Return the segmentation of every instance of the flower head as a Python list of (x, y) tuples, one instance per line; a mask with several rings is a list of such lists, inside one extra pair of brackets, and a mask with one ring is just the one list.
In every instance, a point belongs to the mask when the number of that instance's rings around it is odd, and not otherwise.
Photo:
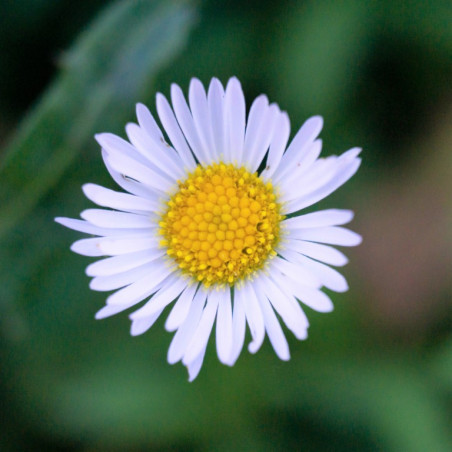
[(192, 79), (187, 103), (180, 88), (173, 84), (171, 92), (172, 108), (163, 95), (157, 94), (157, 113), (171, 145), (166, 140), (149, 110), (141, 104), (137, 105), (138, 124), (127, 124), (126, 131), (130, 142), (108, 133), (97, 135), (106, 167), (114, 180), (125, 192), (114, 191), (94, 184), (83, 185), (84, 194), (92, 201), (105, 209), (88, 209), (81, 213), (82, 220), (57, 217), (58, 222), (72, 229), (96, 236), (76, 241), (70, 248), (79, 254), (98, 257), (109, 256), (89, 265), (86, 270), (93, 290), (114, 292), (106, 299), (106, 305), (95, 316), (99, 319), (113, 315), (144, 302), (131, 316), (131, 335), (138, 335), (148, 330), (167, 307), (171, 305), (165, 326), (168, 331), (176, 331), (168, 353), (169, 363), (180, 361), (188, 368), (190, 381), (196, 377), (201, 367), (209, 337), (216, 320), (216, 346), (219, 359), (224, 364), (233, 365), (241, 353), (248, 324), (252, 339), (248, 349), (253, 353), (259, 350), (266, 333), (276, 353), (283, 360), (289, 359), (288, 345), (276, 313), (298, 339), (306, 339), (309, 324), (301, 304), (321, 312), (330, 312), (334, 308), (329, 297), (320, 289), (324, 287), (340, 293), (349, 289), (344, 277), (330, 266), (343, 266), (348, 259), (331, 245), (353, 246), (361, 243), (360, 235), (340, 226), (352, 220), (352, 211), (332, 209), (303, 214), (302, 210), (326, 197), (349, 179), (358, 170), (360, 149), (354, 148), (337, 157), (319, 158), (322, 144), (317, 137), (324, 123), (319, 116), (307, 120), (287, 147), (290, 127), (288, 116), (262, 94), (252, 103), (247, 119), (244, 96), (239, 81), (231, 77), (225, 89), (217, 79), (212, 79), (207, 95), (200, 80)]

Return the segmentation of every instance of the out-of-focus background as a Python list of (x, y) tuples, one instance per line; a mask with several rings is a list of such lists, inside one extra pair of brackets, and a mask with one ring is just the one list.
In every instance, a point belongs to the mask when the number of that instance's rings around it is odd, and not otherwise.
[[(26, 0), (0, 2), (0, 398), (1, 402), (0, 447), (1, 451), (182, 451), (199, 450), (412, 451), (452, 451), (452, 330), (451, 326), (452, 214), (452, 4), (448, 1), (288, 1), (151, 1), (135, 2)], [(131, 338), (127, 314), (96, 322), (93, 315), (104, 304), (105, 294), (90, 291), (84, 269), (90, 259), (70, 253), (69, 245), (82, 235), (53, 223), (54, 216), (75, 216), (90, 205), (79, 188), (85, 181), (115, 187), (105, 172), (93, 133), (109, 131), (123, 135), (125, 122), (134, 121), (135, 102), (145, 102), (154, 111), (155, 92), (169, 93), (171, 82), (179, 83), (186, 92), (190, 78), (197, 75), (205, 84), (215, 75), (225, 83), (231, 75), (239, 76), (249, 103), (262, 92), (290, 114), (293, 134), (310, 114), (324, 116), (324, 155), (338, 154), (353, 146), (363, 146), (363, 166), (354, 178), (320, 206), (351, 208), (357, 213), (351, 228), (364, 235), (362, 246), (346, 251), (351, 261), (343, 270), (352, 288), (345, 294), (333, 295), (336, 310), (328, 315), (307, 311), (311, 324), (308, 341), (298, 342), (288, 333), (292, 357), (288, 364), (278, 360), (267, 341), (256, 356), (244, 350), (236, 365), (229, 369), (218, 362), (211, 342), (201, 373), (195, 383), (188, 383), (185, 368), (165, 363), (171, 336), (163, 330), (164, 317), (144, 336)]]

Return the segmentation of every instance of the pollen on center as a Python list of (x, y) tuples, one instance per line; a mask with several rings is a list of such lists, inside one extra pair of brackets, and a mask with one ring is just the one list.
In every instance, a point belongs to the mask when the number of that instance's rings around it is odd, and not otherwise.
[(159, 223), (160, 228), (159, 232), (162, 236), (161, 245), (166, 247), (167, 253), (177, 264), (182, 271), (206, 286), (217, 285), (232, 285), (238, 281), (251, 276), (258, 270), (264, 267), (265, 263), (276, 254), (275, 249), (280, 237), (280, 223), (283, 218), (271, 183), (264, 183), (256, 173), (252, 174), (242, 167), (238, 168), (230, 164), (217, 163), (204, 167), (199, 166), (183, 181), (179, 181), (179, 189), (167, 203), (167, 208)]

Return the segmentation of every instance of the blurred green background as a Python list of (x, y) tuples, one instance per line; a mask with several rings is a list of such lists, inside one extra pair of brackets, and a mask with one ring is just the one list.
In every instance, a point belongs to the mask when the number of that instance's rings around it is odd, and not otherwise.
[[(451, 213), (452, 141), (452, 7), (450, 1), (247, 1), (130, 1), (4, 0), (0, 3), (0, 349), (1, 451), (203, 451), (207, 450), (404, 451), (452, 451)], [(211, 342), (200, 376), (189, 385), (184, 367), (165, 363), (171, 336), (163, 330), (164, 316), (147, 334), (132, 339), (126, 314), (95, 322), (94, 313), (104, 305), (105, 294), (90, 291), (84, 269), (90, 260), (69, 252), (69, 245), (81, 235), (53, 223), (54, 216), (73, 216), (90, 205), (80, 190), (81, 183), (94, 182), (112, 187), (92, 134), (108, 130), (124, 136), (124, 123), (134, 120), (135, 102), (145, 102), (154, 111), (155, 92), (169, 93), (171, 82), (179, 83), (186, 93), (190, 78), (197, 75), (205, 84), (215, 75), (225, 83), (231, 75), (239, 76), (249, 103), (262, 92), (290, 114), (293, 134), (308, 116), (319, 113), (325, 118), (324, 155), (340, 153), (353, 146), (363, 146), (363, 164), (357, 175), (337, 193), (321, 203), (321, 207), (348, 207), (357, 213), (351, 227), (365, 237), (362, 246), (346, 251), (352, 262), (343, 270), (352, 288), (345, 294), (333, 295), (336, 310), (329, 316), (307, 311), (311, 324), (308, 341), (299, 343), (288, 335), (293, 359), (287, 363), (279, 362), (267, 340), (257, 356), (244, 351), (233, 369), (219, 364)]]

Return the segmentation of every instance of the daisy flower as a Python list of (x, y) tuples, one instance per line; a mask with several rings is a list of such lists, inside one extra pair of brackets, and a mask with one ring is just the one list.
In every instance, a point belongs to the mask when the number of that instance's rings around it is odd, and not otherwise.
[(332, 209), (303, 214), (303, 210), (326, 197), (352, 177), (360, 165), (359, 148), (353, 148), (338, 157), (319, 158), (322, 143), (318, 136), (323, 124), (322, 117), (316, 116), (306, 121), (289, 144), (290, 126), (288, 115), (263, 95), (254, 100), (247, 116), (244, 96), (239, 81), (233, 76), (224, 88), (217, 78), (212, 79), (207, 94), (200, 80), (191, 79), (187, 102), (179, 85), (171, 86), (171, 105), (162, 94), (157, 94), (156, 105), (159, 119), (167, 138), (148, 109), (142, 104), (136, 105), (138, 124), (126, 124), (127, 141), (108, 132), (96, 135), (106, 167), (113, 179), (125, 191), (116, 191), (91, 183), (82, 186), (86, 197), (104, 209), (87, 209), (80, 214), (82, 219), (56, 218), (63, 226), (94, 236), (76, 241), (70, 249), (82, 255), (103, 258), (89, 265), (85, 271), (91, 278), (90, 288), (97, 291), (113, 291), (95, 318), (103, 319), (141, 304), (130, 316), (132, 336), (146, 332), (168, 307), (165, 329), (175, 333), (168, 352), (169, 364), (181, 361), (188, 369), (190, 382), (199, 374), (214, 322), (218, 359), (232, 367), (242, 350), (248, 325), (251, 337), (248, 348), (251, 353), (257, 352), (267, 335), (278, 357), (285, 361), (291, 357), (281, 322), (300, 340), (306, 339), (309, 323), (302, 306), (321, 312), (331, 312), (333, 304), (322, 288), (341, 293), (348, 289), (346, 279), (332, 267), (347, 264), (346, 255), (329, 245), (354, 246), (362, 242), (359, 235), (341, 226), (353, 219), (352, 211)]

